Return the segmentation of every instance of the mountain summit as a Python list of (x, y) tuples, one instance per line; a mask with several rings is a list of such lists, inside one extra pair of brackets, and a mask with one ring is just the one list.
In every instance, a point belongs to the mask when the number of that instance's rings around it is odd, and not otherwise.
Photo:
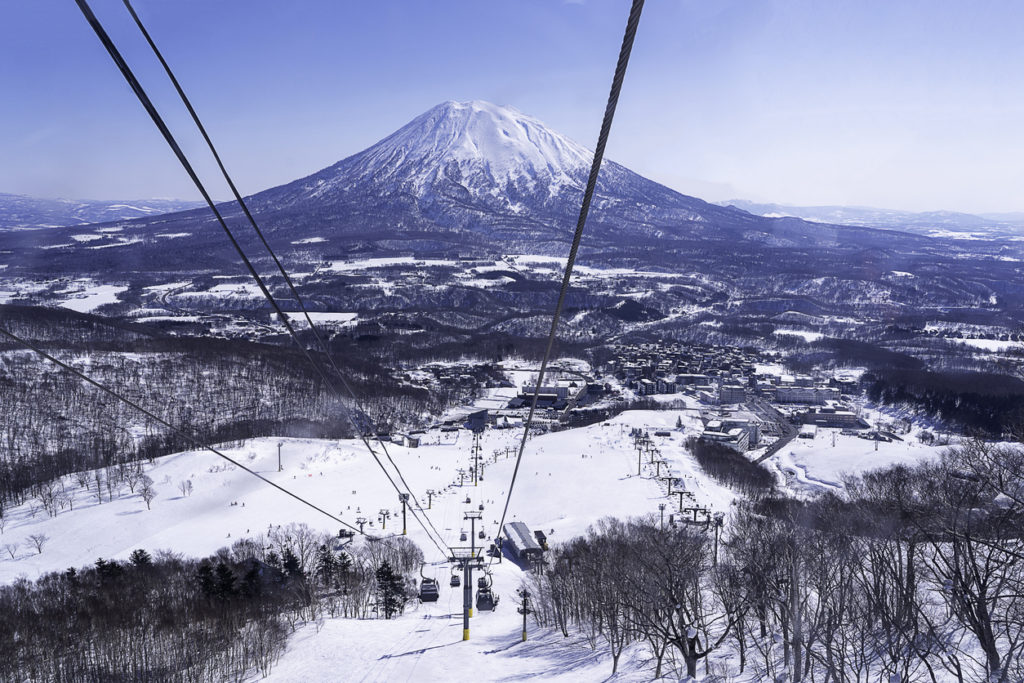
[[(331, 212), (336, 227), (365, 231), (371, 215), (386, 222), (390, 233), (397, 226), (432, 232), (432, 238), (461, 243), (499, 240), (512, 249), (516, 243), (562, 243), (574, 225), (593, 155), (590, 150), (545, 126), (541, 121), (511, 108), (480, 101), (462, 102), (447, 101), (434, 107), (373, 146), (305, 178), (256, 195), (260, 208), (279, 217), (315, 203), (317, 213)], [(645, 233), (653, 227), (647, 219), (657, 214), (674, 222), (702, 220), (705, 213), (734, 216), (743, 212), (706, 204), (648, 180), (611, 161), (604, 160), (597, 188), (594, 237), (602, 233), (600, 225), (616, 213), (616, 224), (629, 223)], [(460, 235), (454, 241), (447, 231), (456, 231)], [(419, 248), (428, 246), (417, 239)]]
[[(286, 202), (317, 198), (330, 202), (337, 193), (360, 193), (370, 190), (375, 193), (411, 195), (425, 200), (447, 197), (482, 200), (493, 208), (524, 209), (520, 202), (530, 197), (545, 202), (565, 190), (582, 191), (592, 160), (592, 151), (546, 127), (543, 123), (512, 108), (482, 101), (460, 102), (448, 101), (434, 107), (371, 147), (310, 176), (285, 186), (286, 191), (275, 200)], [(609, 162), (606, 166), (614, 174), (626, 170)]]
[(512, 108), (481, 101), (460, 103), (448, 101), (429, 110), (377, 144), (333, 168), (346, 171), (349, 182), (372, 174), (378, 182), (400, 184), (405, 189), (419, 191), (444, 178), (457, 177), (473, 186), (489, 185), (495, 187), (547, 185), (557, 188), (563, 185), (576, 185), (580, 171), (586, 171), (591, 164), (592, 152), (546, 127), (543, 123)]
[[(325, 258), (403, 253), (524, 253), (564, 255), (576, 222), (593, 153), (514, 108), (479, 101), (449, 102), (431, 108), (373, 146), (306, 177), (253, 195), (247, 200), (272, 242), (286, 249), (295, 244), (307, 255)], [(778, 267), (777, 258), (767, 256), (766, 248), (783, 250), (791, 257), (795, 248), (891, 249), (912, 236), (808, 223), (795, 218), (766, 218), (683, 195), (606, 159), (602, 164), (583, 247), (585, 252), (622, 262), (626, 257), (675, 269), (683, 258), (762, 264), (770, 270)], [(27, 235), (24, 246), (47, 247), (46, 262), (52, 269), (72, 272), (87, 267), (116, 270), (132, 263), (139, 267), (157, 263), (169, 268), (215, 265), (235, 259), (208, 210), (202, 209), (118, 223), (117, 232), (99, 232), (87, 242), (62, 229), (47, 233), (48, 244), (37, 244)], [(190, 251), (167, 251), (165, 235), (190, 237)], [(237, 206), (226, 204), (220, 208), (228, 220), (240, 226), (244, 221)]]

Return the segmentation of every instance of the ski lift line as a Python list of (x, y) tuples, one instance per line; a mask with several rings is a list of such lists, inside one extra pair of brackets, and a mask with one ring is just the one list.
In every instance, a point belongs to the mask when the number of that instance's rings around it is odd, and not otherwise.
[(200, 440), (196, 437), (166, 421), (139, 404), (113, 390), (66, 363), (49, 354), (25, 339), (0, 326), (0, 333), (31, 350), (50, 362), (71, 373), (83, 381), (122, 402), (191, 442), (194, 446), (212, 453), (241, 469), (307, 506), (350, 529), (365, 536), (370, 537), (359, 529), (285, 488)]
[[(186, 93), (129, 0), (123, 0), (124, 5), (160, 63), (204, 140), (234, 197), (263, 246), (271, 257), (302, 313), (317, 344), (337, 375), (344, 388), (358, 407), (359, 401), (354, 391), (334, 359), (319, 330), (312, 319), (302, 297), (297, 290), (291, 277), (266, 238), (226, 168), (211, 138)], [(422, 505), (382, 441), (377, 437), (378, 443), (416, 505), (422, 510)], [(424, 511), (424, 516), (436, 535), (442, 537), (431, 520)]]
[[(204, 198), (264, 296), (272, 306), (291, 337), (329, 388), (341, 394), (299, 339), (295, 330), (234, 236), (206, 189), (142, 86), (85, 0), (76, 0), (77, 4), (147, 112)], [(396, 490), (402, 492), (371, 448), (371, 454)], [(418, 521), (439, 551), (444, 551), (414, 511), (413, 517)], [(357, 432), (361, 432), (353, 418), (347, 415)], [(351, 389), (341, 376), (342, 381), (351, 393)], [(369, 449), (369, 444), (364, 436), (363, 440)], [(333, 366), (333, 359), (327, 354)]]
[(624, 35), (593, 159), (574, 235), (553, 317), (545, 353), (541, 364), (519, 447), (516, 462), (498, 529), (499, 535), (503, 529), (517, 475), (520, 467), (543, 381), (557, 335), (558, 324), (568, 290), (574, 264), (579, 249), (611, 127), (644, 3), (644, 0), (633, 0)]
[(298, 339), (297, 335), (288, 318), (272, 296), (263, 279), (259, 274), (237, 240), (210, 196), (191, 164), (140, 83), (89, 6), (87, 0), (75, 0), (84, 15), (143, 106), (206, 202), (264, 296), (272, 306), (292, 338), (327, 384), (332, 385), (323, 371)]
[(235, 200), (243, 211), (249, 223), (279, 270), (292, 296), (299, 306), (318, 344), (339, 376), (349, 393), (353, 393), (330, 353), (294, 284), (292, 279), (268, 242), (226, 168), (213, 142), (193, 106), (176, 77), (131, 4), (129, 0), (122, 1), (160, 63), (208, 147)]

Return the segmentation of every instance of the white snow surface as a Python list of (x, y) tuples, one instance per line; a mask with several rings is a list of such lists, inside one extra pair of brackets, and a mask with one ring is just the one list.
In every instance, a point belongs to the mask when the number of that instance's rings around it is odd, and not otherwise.
[(60, 306), (79, 312), (90, 312), (103, 305), (116, 302), (118, 294), (127, 290), (128, 286), (106, 285), (96, 285), (87, 287), (73, 296), (61, 302)]
[(912, 435), (903, 436), (904, 441), (878, 442), (873, 441), (855, 436), (842, 434), (840, 429), (818, 428), (813, 439), (796, 438), (768, 460), (765, 464), (775, 467), (791, 487), (798, 491), (809, 492), (842, 488), (843, 474), (854, 474), (898, 464), (912, 465), (924, 460), (936, 458), (947, 446), (924, 446)]
[(776, 335), (789, 335), (801, 337), (808, 342), (813, 342), (822, 338), (824, 334), (817, 332), (794, 329), (785, 329), (777, 328), (772, 333)]
[[(410, 515), (409, 536), (423, 549), (428, 563), (425, 572), (441, 580), (441, 599), (433, 605), (412, 605), (405, 615), (392, 621), (331, 619), (298, 629), (267, 681), (452, 681), (470, 671), (477, 680), (593, 681), (607, 679), (611, 663), (604, 649), (593, 651), (577, 640), (530, 626), (530, 641), (520, 643), (521, 617), (515, 611), (515, 593), (525, 575), (509, 560), (493, 565), (495, 589), (501, 600), (497, 610), (472, 617), (470, 642), (462, 642), (461, 591), (448, 588), (449, 565)], [(139, 494), (123, 488), (111, 501), (97, 502), (94, 487), (84, 491), (72, 475), (62, 481), (74, 497), (74, 509), (50, 518), (32, 502), (8, 510), (3, 543), (18, 543), (14, 559), (0, 555), (0, 583), (93, 563), (99, 557), (124, 560), (135, 548), (164, 549), (201, 557), (244, 537), (266, 532), (269, 526), (300, 522), (335, 534), (338, 524), (207, 451), (190, 451), (164, 457), (145, 467), (159, 494), (148, 511)], [(667, 463), (660, 475), (675, 477), (693, 496), (693, 502), (727, 514), (736, 494), (705, 476), (682, 443), (701, 428), (698, 411), (691, 410), (633, 411), (588, 427), (530, 437), (512, 497), (507, 521), (521, 520), (547, 534), (551, 542), (565, 542), (605, 516), (657, 515), (660, 502), (666, 504), (665, 517), (676, 512), (679, 495), (666, 496), (667, 483), (655, 477), (655, 467), (643, 459), (641, 476), (629, 432), (636, 426), (648, 430)], [(249, 441), (224, 453), (353, 525), (360, 514), (374, 519), (382, 507), (393, 511), (385, 532), (375, 523), (366, 529), (376, 534), (400, 532), (401, 516), (397, 495), (360, 441), (262, 438)], [(463, 512), (485, 505), (481, 526), (489, 539), (493, 538), (514, 467), (514, 451), (523, 433), (518, 429), (488, 429), (483, 436), (484, 475), (478, 486), (458, 484), (457, 468), (469, 468), (471, 436), (466, 430), (448, 434), (435, 429), (424, 434), (417, 450), (388, 443), (388, 450), (424, 507), (426, 489), (438, 490), (428, 514), (447, 544), (460, 545)], [(935, 450), (912, 444), (881, 444), (877, 454), (871, 442), (849, 437), (834, 449), (821, 433), (815, 441), (796, 440), (772, 460), (778, 468), (793, 470), (794, 490), (828, 487), (843, 469), (864, 469), (895, 461), (925, 457)], [(651, 680), (636, 648), (624, 653), (617, 681)], [(513, 388), (490, 390), (473, 407), (498, 407), (515, 392)], [(41, 554), (30, 548), (26, 538), (40, 532), (50, 537)], [(531, 372), (508, 363), (510, 376), (521, 382)], [(193, 495), (183, 497), (176, 486), (185, 479), (194, 483)], [(277, 442), (282, 442), (283, 473), (277, 471)]]
[(543, 123), (512, 108), (481, 101), (459, 102), (448, 101), (428, 111), (367, 151), (367, 162), (386, 168), (392, 167), (400, 156), (422, 168), (434, 169), (437, 174), (442, 173), (446, 162), (453, 159), (461, 166), (482, 164), (493, 180), (500, 185), (521, 179), (530, 183), (542, 178), (558, 186), (574, 182), (565, 170), (589, 168), (593, 154), (582, 146), (548, 129)]

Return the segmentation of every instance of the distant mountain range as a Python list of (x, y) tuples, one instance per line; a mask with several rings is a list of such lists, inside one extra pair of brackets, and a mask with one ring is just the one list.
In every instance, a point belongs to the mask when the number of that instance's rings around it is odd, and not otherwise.
[[(248, 199), (270, 241), (292, 266), (311, 270), (324, 261), (367, 256), (537, 254), (566, 255), (593, 153), (513, 108), (475, 101), (441, 103), (369, 148), (302, 179), (255, 194)], [(756, 215), (741, 207), (716, 205), (678, 193), (610, 161), (604, 161), (580, 256), (592, 262), (696, 274), (719, 283), (737, 297), (782, 298), (775, 306), (787, 311), (795, 297), (834, 301), (877, 299), (902, 306), (973, 306), (990, 301), (1024, 303), (1024, 237), (992, 239), (947, 227), (941, 235), (900, 225), (898, 220), (842, 215), (813, 214), (821, 223), (800, 218)], [(106, 278), (157, 278), (162, 273), (203, 273), (238, 272), (237, 259), (208, 209), (195, 210), (68, 228), (9, 231), (0, 254), (0, 270), (10, 275), (86, 274)], [(237, 207), (225, 203), (222, 211), (257, 261), (260, 253)]]
[(756, 215), (768, 217), (795, 217), (822, 223), (891, 229), (931, 236), (976, 237), (1001, 237), (1024, 236), (1024, 213), (971, 214), (951, 211), (910, 212), (869, 207), (831, 206), (797, 206), (769, 203), (758, 203), (745, 200), (735, 199), (717, 203), (722, 206), (732, 206)]
[(201, 206), (202, 202), (167, 199), (125, 200), (79, 200), (35, 198), (23, 195), (0, 193), (0, 230), (62, 227), (131, 219), (187, 210)]

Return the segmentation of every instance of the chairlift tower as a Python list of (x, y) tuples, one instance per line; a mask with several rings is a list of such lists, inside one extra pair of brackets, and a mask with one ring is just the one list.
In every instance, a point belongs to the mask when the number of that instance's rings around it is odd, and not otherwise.
[(402, 531), (402, 535), (407, 535), (407, 520), (406, 515), (407, 505), (410, 498), (410, 493), (399, 493), (399, 499), (402, 505), (402, 520), (403, 526)]
[(534, 611), (529, 606), (530, 592), (525, 588), (521, 588), (516, 591), (522, 601), (522, 606), (516, 609), (523, 617), (522, 641), (527, 642), (527, 615)]
[(363, 516), (358, 516), (356, 522), (359, 526), (360, 530), (360, 534), (364, 534), (364, 525), (368, 522), (367, 518)]
[(390, 515), (390, 510), (383, 508), (379, 510), (378, 517), (382, 524), (381, 528), (382, 530), (386, 529), (386, 522)]
[(464, 547), (454, 547), (448, 560), (459, 567), (463, 573), (463, 640), (466, 641), (470, 639), (469, 619), (473, 616), (472, 575), (473, 568), (483, 569), (483, 558), (473, 556), (473, 549)]

